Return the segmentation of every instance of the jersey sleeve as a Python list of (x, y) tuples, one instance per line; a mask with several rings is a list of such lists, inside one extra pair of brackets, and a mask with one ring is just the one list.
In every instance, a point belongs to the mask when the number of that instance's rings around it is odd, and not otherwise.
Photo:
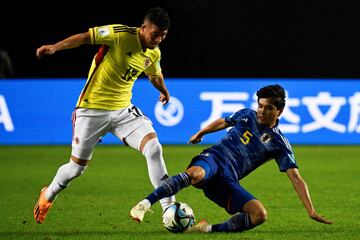
[(246, 112), (246, 109), (241, 109), (243, 110), (240, 110), (234, 113), (229, 116), (225, 117), (225, 122), (231, 126), (233, 126), (239, 121), (240, 121), (241, 118), (243, 118)]
[(152, 77), (156, 77), (160, 75), (162, 70), (161, 71), (160, 60), (160, 51), (158, 51), (158, 55), (159, 54), (156, 58), (144, 71), (144, 73), (148, 76)]
[(114, 32), (114, 28), (117, 26), (123, 26), (121, 25), (104, 25), (106, 26), (101, 26), (97, 27), (89, 28), (89, 31), (91, 40), (91, 44), (95, 45), (100, 44), (104, 44), (111, 47), (112, 45), (113, 47), (116, 38), (116, 34)]
[(288, 169), (293, 168), (298, 168), (293, 152), (290, 146), (284, 146), (284, 149), (278, 152), (277, 156), (275, 156), (275, 160), (281, 172), (286, 172)]

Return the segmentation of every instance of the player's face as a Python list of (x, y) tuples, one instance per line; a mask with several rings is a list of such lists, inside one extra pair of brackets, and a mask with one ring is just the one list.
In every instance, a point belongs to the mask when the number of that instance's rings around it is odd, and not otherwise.
[(157, 47), (165, 38), (167, 33), (167, 30), (161, 30), (154, 24), (148, 21), (145, 21), (141, 27), (140, 32), (141, 37), (142, 45), (145, 48), (153, 49)]
[(272, 102), (272, 98), (261, 98), (258, 100), (257, 117), (257, 122), (262, 125), (264, 125), (268, 127), (274, 127), (278, 118), (281, 114), (283, 110), (279, 110)]

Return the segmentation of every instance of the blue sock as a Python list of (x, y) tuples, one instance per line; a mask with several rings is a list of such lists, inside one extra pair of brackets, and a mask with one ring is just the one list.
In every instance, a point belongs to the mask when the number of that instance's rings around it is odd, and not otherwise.
[(255, 227), (256, 226), (252, 224), (250, 220), (250, 216), (246, 213), (238, 213), (234, 215), (229, 219), (229, 220), (223, 223), (217, 224), (212, 225), (212, 232), (242, 232), (242, 231), (251, 229)]
[(188, 174), (184, 172), (177, 175), (170, 177), (163, 181), (159, 187), (154, 190), (151, 194), (146, 197), (150, 202), (151, 204), (152, 205), (160, 199), (164, 198), (165, 197), (169, 197), (176, 194), (176, 193), (182, 189), (191, 185), (191, 181)]

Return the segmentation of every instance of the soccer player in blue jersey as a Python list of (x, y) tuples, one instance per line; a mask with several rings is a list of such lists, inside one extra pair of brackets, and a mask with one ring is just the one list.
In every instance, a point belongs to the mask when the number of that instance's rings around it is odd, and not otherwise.
[(191, 185), (203, 190), (205, 196), (227, 211), (231, 216), (226, 222), (210, 225), (204, 220), (195, 225), (192, 230), (200, 232), (240, 232), (251, 229), (265, 222), (267, 218), (267, 213), (262, 203), (240, 185), (239, 181), (260, 166), (271, 159), (275, 160), (281, 172), (286, 172), (306, 210), (310, 218), (321, 223), (331, 224), (332, 222), (321, 216), (314, 209), (306, 183), (300, 176), (291, 146), (278, 127), (278, 118), (281, 114), (285, 105), (285, 90), (278, 84), (264, 87), (257, 91), (258, 103), (257, 110), (242, 109), (227, 117), (216, 120), (199, 131), (190, 138), (189, 143), (199, 143), (206, 134), (231, 127), (225, 137), (217, 144), (206, 149), (200, 154), (193, 158), (186, 171), (167, 179), (153, 192), (131, 209), (130, 216), (139, 222), (143, 220), (144, 215), (156, 201), (164, 197), (173, 195), (182, 189)]

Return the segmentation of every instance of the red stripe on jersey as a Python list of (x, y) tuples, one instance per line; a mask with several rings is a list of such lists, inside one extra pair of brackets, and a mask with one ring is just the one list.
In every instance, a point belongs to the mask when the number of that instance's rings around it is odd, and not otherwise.
[[(89, 85), (91, 80), (99, 65), (104, 58), (106, 54), (109, 49), (109, 46), (105, 45), (102, 45), (98, 51), (95, 57), (95, 68), (91, 74), (91, 75), (84, 88), (83, 92), (81, 94), (79, 104), (80, 104), (85, 93)], [(78, 107), (77, 105), (76, 109)]]
[[(102, 45), (98, 51), (95, 58), (95, 63), (97, 67), (101, 62), (103, 59), (109, 48), (110, 47), (106, 45)], [(94, 71), (95, 73), (96, 68)]]

